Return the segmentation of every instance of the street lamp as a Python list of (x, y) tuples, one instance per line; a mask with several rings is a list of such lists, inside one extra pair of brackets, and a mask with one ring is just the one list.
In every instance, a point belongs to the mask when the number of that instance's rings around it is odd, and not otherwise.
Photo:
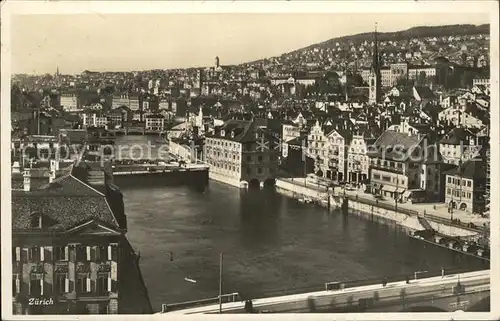
[(222, 291), (223, 283), (222, 279), (223, 273), (223, 253), (220, 253), (220, 261), (219, 286), (219, 313), (222, 314)]

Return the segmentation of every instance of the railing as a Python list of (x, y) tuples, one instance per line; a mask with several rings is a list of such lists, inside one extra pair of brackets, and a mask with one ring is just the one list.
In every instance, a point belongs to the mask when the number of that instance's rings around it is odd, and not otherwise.
[[(219, 303), (219, 297), (212, 298), (198, 300), (182, 302), (178, 303), (168, 304), (162, 304), (162, 313), (168, 312), (170, 311), (199, 306), (215, 304)], [(237, 302), (242, 301), (239, 293), (232, 293), (230, 294), (223, 294), (221, 297), (222, 303)]]
[[(434, 222), (452, 226), (456, 226), (461, 228), (467, 230), (475, 232), (483, 232), (483, 228), (471, 225), (470, 224), (458, 221), (453, 221), (449, 219), (426, 213), (422, 213), (417, 211), (398, 206), (397, 208), (397, 212), (411, 216), (423, 216), (428, 219)], [(388, 210), (396, 211), (396, 206), (382, 202), (378, 202), (358, 196), (348, 195), (345, 196), (350, 200), (357, 201), (361, 203), (374, 206), (380, 208)]]
[[(405, 275), (350, 282), (333, 282), (327, 283), (322, 287), (309, 287), (304, 291), (283, 291), (274, 295), (268, 295), (253, 300), (253, 305), (260, 313), (273, 312), (297, 312), (294, 310), (301, 310), (307, 309), (303, 303), (313, 303), (312, 308), (327, 307), (339, 307), (345, 304), (354, 303), (367, 298), (367, 293), (379, 302), (379, 291), (395, 289), (402, 289), (394, 294), (384, 293), (380, 300), (391, 301), (395, 298), (400, 299), (403, 295), (407, 300), (412, 296), (422, 294), (428, 297), (435, 293), (456, 295), (454, 282), (462, 277), (462, 283), (467, 284), (466, 288), (470, 286), (476, 287), (472, 293), (478, 292), (482, 287), (483, 291), (490, 289), (486, 281), (489, 277), (484, 270), (448, 269), (444, 268), (444, 274), (442, 269), (428, 272), (420, 271), (418, 280), (414, 280), (414, 271)], [(203, 313), (218, 313), (218, 308), (214, 305), (208, 306), (186, 312), (186, 314)], [(243, 304), (223, 308), (224, 313), (239, 313), (244, 312)], [(276, 297), (292, 295), (294, 297), (272, 300)], [(315, 297), (315, 292), (323, 293)], [(383, 284), (393, 285), (386, 288)], [(331, 294), (323, 292), (331, 290)], [(339, 297), (335, 301), (331, 299), (335, 297)], [(427, 290), (425, 286), (432, 286)], [(312, 305), (307, 304), (310, 309)], [(340, 306), (334, 303), (338, 302)], [(279, 305), (279, 309), (275, 310)]]

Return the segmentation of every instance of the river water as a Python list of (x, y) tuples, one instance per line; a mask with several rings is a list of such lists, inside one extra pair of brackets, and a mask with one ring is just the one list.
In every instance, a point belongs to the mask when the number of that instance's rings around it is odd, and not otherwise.
[(245, 192), (233, 187), (211, 181), (208, 191), (202, 194), (186, 187), (149, 187), (121, 186), (128, 220), (128, 237), (131, 243), (141, 254), (141, 268), (154, 309), (159, 312), (162, 303), (171, 303), (216, 297), (219, 290), (219, 265), (220, 253), (224, 253), (223, 276), (223, 293), (239, 292), (245, 299), (285, 294), (291, 292), (321, 290), (326, 282), (359, 280), (404, 274), (413, 275), (414, 271), (460, 268), (480, 269), (489, 268), (480, 260), (411, 239), (401, 230), (352, 215), (345, 217), (338, 211), (329, 212), (325, 209), (309, 204), (301, 204), (271, 190), (252, 190)]

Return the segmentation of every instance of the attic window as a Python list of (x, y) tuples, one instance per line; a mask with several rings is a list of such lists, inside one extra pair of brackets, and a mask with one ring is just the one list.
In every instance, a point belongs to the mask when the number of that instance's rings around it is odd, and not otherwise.
[(38, 212), (34, 212), (30, 214), (30, 227), (33, 228), (42, 228), (42, 215)]
[(220, 132), (220, 134), (221, 136), (225, 136), (225, 131), (222, 129)]

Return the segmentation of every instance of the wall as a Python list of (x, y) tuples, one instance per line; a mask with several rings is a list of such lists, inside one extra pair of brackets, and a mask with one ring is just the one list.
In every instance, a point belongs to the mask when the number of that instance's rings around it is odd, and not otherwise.
[(169, 141), (169, 151), (173, 154), (174, 154), (187, 161), (194, 162), (195, 162), (195, 159), (192, 159), (193, 153), (189, 147), (187, 146), (181, 145), (170, 140)]

